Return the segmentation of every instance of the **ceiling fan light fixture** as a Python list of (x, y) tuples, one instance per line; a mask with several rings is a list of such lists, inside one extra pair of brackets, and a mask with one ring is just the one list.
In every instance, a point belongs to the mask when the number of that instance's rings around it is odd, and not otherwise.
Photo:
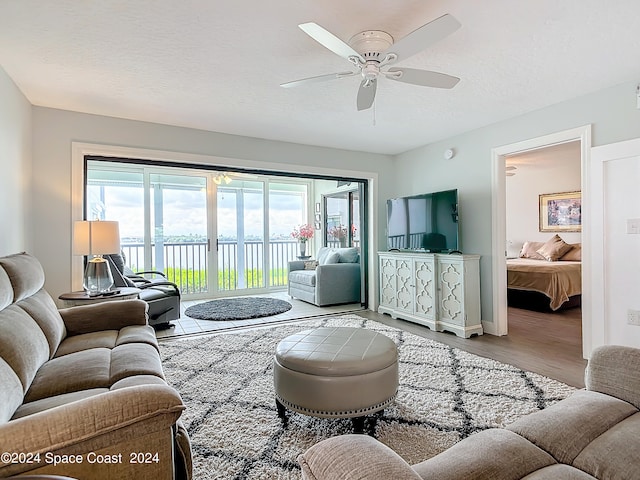
[(222, 183), (227, 184), (231, 183), (232, 179), (229, 175), (228, 173), (220, 173), (213, 177), (213, 182), (217, 185), (221, 185)]
[(369, 30), (358, 33), (349, 39), (349, 45), (357, 52), (358, 52), (365, 61), (370, 60), (379, 62), (381, 53), (386, 51), (394, 42), (393, 37), (386, 32), (374, 30)]
[(346, 43), (316, 23), (310, 22), (298, 25), (304, 32), (326, 48), (353, 64), (358, 71), (327, 74), (280, 84), (284, 87), (290, 87), (351, 76), (360, 74), (362, 78), (357, 96), (357, 111), (369, 109), (374, 103), (378, 78), (381, 74), (393, 81), (427, 87), (449, 89), (454, 87), (461, 79), (439, 72), (409, 68), (381, 68), (393, 65), (421, 51), (457, 30), (462, 25), (450, 14), (446, 14), (420, 27), (396, 42), (389, 33), (378, 30), (366, 30), (355, 35)]

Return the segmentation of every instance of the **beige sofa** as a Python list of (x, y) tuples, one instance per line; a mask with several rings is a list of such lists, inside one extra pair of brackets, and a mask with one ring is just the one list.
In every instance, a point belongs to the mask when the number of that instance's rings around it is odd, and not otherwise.
[(588, 364), (586, 375), (586, 390), (578, 391), (568, 398), (548, 408), (521, 418), (503, 429), (489, 429), (470, 436), (438, 455), (421, 463), (411, 466), (385, 445), (368, 436), (350, 435), (335, 437), (316, 444), (299, 457), (304, 479), (327, 480), (383, 479), (486, 480), (573, 480), (614, 479), (627, 480), (640, 479), (640, 350), (626, 347), (608, 346), (595, 349)]
[(147, 323), (145, 302), (138, 300), (114, 301), (58, 310), (53, 300), (44, 289), (44, 273), (38, 261), (27, 253), (0, 258), (0, 453), (0, 477), (21, 474), (56, 474), (82, 479), (188, 479), (191, 475), (191, 454), (188, 437), (178, 420), (185, 407), (178, 393), (165, 383), (154, 331)]

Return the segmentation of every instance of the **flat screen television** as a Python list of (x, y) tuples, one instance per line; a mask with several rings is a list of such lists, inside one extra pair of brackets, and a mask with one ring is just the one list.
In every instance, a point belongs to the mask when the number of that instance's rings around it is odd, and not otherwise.
[(387, 200), (387, 246), (389, 250), (403, 250), (447, 253), (459, 250), (458, 197), (457, 189), (391, 199)]

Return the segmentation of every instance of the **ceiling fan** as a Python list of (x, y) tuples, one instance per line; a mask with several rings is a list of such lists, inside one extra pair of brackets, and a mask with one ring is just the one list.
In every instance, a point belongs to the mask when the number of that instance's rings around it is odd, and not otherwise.
[(376, 93), (378, 79), (381, 75), (391, 80), (422, 86), (451, 89), (459, 82), (459, 78), (438, 72), (408, 68), (394, 68), (390, 66), (408, 58), (449, 35), (462, 26), (452, 15), (446, 14), (420, 27), (395, 43), (392, 36), (385, 32), (374, 30), (364, 31), (353, 36), (347, 44), (319, 25), (312, 22), (299, 25), (300, 28), (312, 38), (328, 49), (352, 63), (358, 69), (354, 71), (347, 71), (312, 77), (280, 84), (286, 88), (324, 81), (349, 77), (360, 74), (362, 78), (357, 96), (357, 107), (359, 111), (369, 109), (373, 104)]

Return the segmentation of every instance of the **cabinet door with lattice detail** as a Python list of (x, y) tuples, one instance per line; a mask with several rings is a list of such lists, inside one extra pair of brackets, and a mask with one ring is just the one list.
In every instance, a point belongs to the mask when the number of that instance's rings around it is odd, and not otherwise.
[(412, 259), (409, 257), (396, 259), (396, 306), (398, 310), (413, 314), (414, 306), (414, 288), (413, 265)]
[(414, 313), (423, 317), (429, 320), (435, 320), (436, 316), (436, 290), (435, 285), (436, 281), (435, 268), (435, 256), (426, 256), (423, 258), (415, 258), (413, 261), (413, 271), (415, 295)]
[(439, 307), (439, 321), (459, 325), (464, 325), (464, 309), (464, 263), (456, 259), (438, 258), (439, 270), (439, 293), (438, 297)]
[(380, 255), (379, 260), (380, 284), (380, 295), (379, 302), (381, 307), (386, 307), (395, 309), (397, 305), (397, 297), (396, 258)]

